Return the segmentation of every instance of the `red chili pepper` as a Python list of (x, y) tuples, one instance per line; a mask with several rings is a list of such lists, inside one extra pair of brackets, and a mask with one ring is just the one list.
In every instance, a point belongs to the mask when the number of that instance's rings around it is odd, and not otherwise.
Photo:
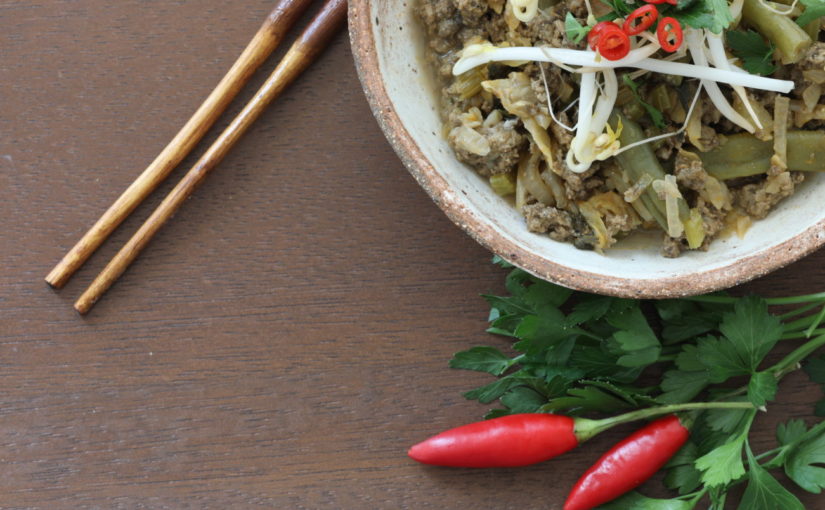
[(604, 33), (600, 38), (598, 45), (598, 52), (605, 58), (612, 61), (619, 60), (628, 55), (631, 46), (629, 36), (623, 31), (617, 27), (617, 29)]
[(588, 33), (587, 37), (590, 48), (595, 51), (598, 47), (598, 43), (602, 34), (607, 31), (615, 30), (615, 29), (619, 28), (615, 23), (608, 21), (603, 21), (596, 24)]
[(629, 35), (637, 35), (651, 27), (655, 22), (659, 14), (658, 9), (653, 5), (649, 4), (638, 8), (628, 15), (623, 25), (624, 32)]
[(679, 21), (671, 17), (666, 17), (661, 19), (657, 27), (657, 36), (660, 44), (663, 49), (668, 52), (674, 52), (680, 47), (683, 41), (683, 31)]
[(674, 414), (652, 422), (617, 444), (597, 461), (577, 482), (564, 505), (563, 510), (589, 510), (614, 499), (637, 487), (656, 473), (682, 447), (689, 437), (689, 432)]
[(575, 433), (575, 420), (566, 416), (547, 414), (514, 414), (462, 426), (441, 433), (410, 448), (408, 455), (416, 461), (427, 464), (454, 467), (512, 467), (528, 465), (544, 461), (564, 453), (576, 447), (580, 443)]
[(657, 4), (667, 3), (673, 5), (677, 5), (678, 1), (679, 0), (646, 0), (644, 1), (650, 4), (652, 4), (659, 5)]

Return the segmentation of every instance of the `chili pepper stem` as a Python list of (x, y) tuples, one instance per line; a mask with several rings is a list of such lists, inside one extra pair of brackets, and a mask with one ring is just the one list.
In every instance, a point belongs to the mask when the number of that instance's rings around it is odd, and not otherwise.
[(601, 433), (611, 428), (622, 424), (662, 415), (685, 411), (715, 409), (755, 409), (750, 402), (699, 402), (697, 403), (690, 403), (669, 405), (637, 410), (601, 420), (577, 419), (574, 432), (580, 444)]

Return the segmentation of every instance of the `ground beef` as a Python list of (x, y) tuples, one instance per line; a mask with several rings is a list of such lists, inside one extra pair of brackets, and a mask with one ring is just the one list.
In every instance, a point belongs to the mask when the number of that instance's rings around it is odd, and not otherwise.
[(687, 247), (684, 238), (673, 238), (665, 234), (663, 240), (661, 252), (664, 257), (669, 258), (677, 258)]
[(806, 52), (802, 59), (798, 63), (798, 70), (809, 70), (814, 69), (825, 70), (825, 43), (821, 42), (815, 42)]
[(562, 242), (569, 242), (576, 239), (578, 230), (575, 226), (573, 216), (569, 212), (539, 203), (535, 203), (524, 206), (523, 210), (527, 223), (528, 230), (535, 233), (546, 233), (553, 239)]
[(453, 1), (463, 20), (465, 25), (473, 26), (478, 24), (481, 18), (485, 15), (489, 8), (487, 0), (453, 0)]
[(674, 174), (679, 185), (688, 189), (698, 191), (704, 188), (708, 175), (700, 158), (694, 153), (680, 150), (675, 158), (674, 167)]
[(706, 252), (713, 238), (725, 228), (725, 222), (728, 212), (720, 210), (700, 197), (697, 200), (696, 206), (703, 220), (703, 226), (706, 236), (701, 248), (699, 248)]
[(488, 155), (482, 156), (463, 150), (454, 146), (458, 159), (476, 169), (480, 175), (487, 176), (504, 173), (510, 173), (516, 169), (521, 154), (526, 146), (527, 138), (514, 128), (514, 122), (502, 122), (491, 126), (481, 126), (475, 130), (486, 138), (492, 149)]
[(560, 168), (564, 168), (560, 176), (565, 184), (567, 199), (574, 201), (579, 201), (588, 198), (596, 190), (600, 188), (604, 185), (604, 179), (599, 171), (601, 167), (600, 162), (594, 162), (590, 169), (583, 173), (577, 173), (572, 171), (563, 160), (564, 151), (562, 154), (562, 163)]
[(434, 51), (441, 54), (449, 52), (454, 47), (456, 42), (454, 37), (460, 30), (462, 26), (462, 20), (452, 0), (429, 0), (420, 3), (420, 14), (428, 33), (428, 38), (430, 46)]
[(539, 45), (559, 47), (564, 47), (566, 40), (566, 31), (564, 27), (564, 14), (558, 5), (554, 8), (541, 12), (532, 20), (528, 23), (521, 23), (516, 29), (516, 34), (528, 40), (533, 41), (533, 45)]
[(738, 189), (733, 190), (734, 203), (749, 215), (757, 219), (765, 218), (770, 210), (783, 199), (793, 194), (796, 185), (804, 180), (804, 175), (800, 172), (784, 172), (779, 174), (767, 177), (760, 182), (745, 185)]

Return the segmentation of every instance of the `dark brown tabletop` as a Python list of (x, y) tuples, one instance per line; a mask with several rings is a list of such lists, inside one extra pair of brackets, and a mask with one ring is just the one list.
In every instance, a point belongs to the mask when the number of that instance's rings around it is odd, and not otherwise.
[[(405, 170), (379, 130), (362, 93), (343, 31), (320, 60), (267, 112), (87, 317), (77, 316), (71, 304), (228, 121), (229, 114), (151, 199), (137, 210), (62, 291), (50, 290), (42, 278), (168, 141), (228, 69), (272, 7), (272, 1), (168, 0), (0, 0), (0, 455), (0, 505), (4, 508), (137, 508), (560, 509), (566, 491), (589, 463), (628, 428), (612, 432), (564, 458), (525, 469), (484, 471), (427, 469), (405, 458), (406, 447), (442, 429), (480, 418), (488, 407), (464, 400), (460, 394), (489, 378), (447, 368), (453, 352), (501, 340), (485, 335), (488, 307), (479, 294), (503, 291), (504, 272), (490, 263), (491, 255), (448, 221)], [(821, 252), (736, 291), (755, 290), (772, 296), (825, 290), (825, 254)], [(779, 402), (761, 420), (759, 440), (770, 444), (775, 421), (793, 416), (809, 419), (820, 391), (798, 372), (785, 380)], [(235, 114), (274, 66), (277, 54), (228, 111)], [(811, 508), (822, 508), (822, 499), (802, 495)]]

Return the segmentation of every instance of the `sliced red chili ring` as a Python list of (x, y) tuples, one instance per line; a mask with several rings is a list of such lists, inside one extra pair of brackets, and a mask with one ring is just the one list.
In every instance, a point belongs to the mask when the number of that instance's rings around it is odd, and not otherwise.
[(657, 27), (657, 37), (662, 48), (668, 52), (675, 52), (681, 45), (683, 41), (683, 32), (679, 21), (671, 17), (666, 17), (661, 19)]
[(619, 28), (615, 23), (608, 21), (603, 21), (596, 24), (588, 33), (587, 37), (590, 48), (595, 51), (597, 48), (599, 39), (602, 33), (606, 31), (617, 29)]
[(651, 27), (657, 19), (659, 14), (658, 10), (652, 3), (638, 8), (628, 15), (623, 25), (624, 32), (629, 35), (637, 35)]
[(598, 52), (605, 58), (612, 61), (619, 60), (627, 56), (630, 50), (630, 40), (628, 35), (618, 27), (614, 30), (612, 29), (601, 34), (598, 43)]

